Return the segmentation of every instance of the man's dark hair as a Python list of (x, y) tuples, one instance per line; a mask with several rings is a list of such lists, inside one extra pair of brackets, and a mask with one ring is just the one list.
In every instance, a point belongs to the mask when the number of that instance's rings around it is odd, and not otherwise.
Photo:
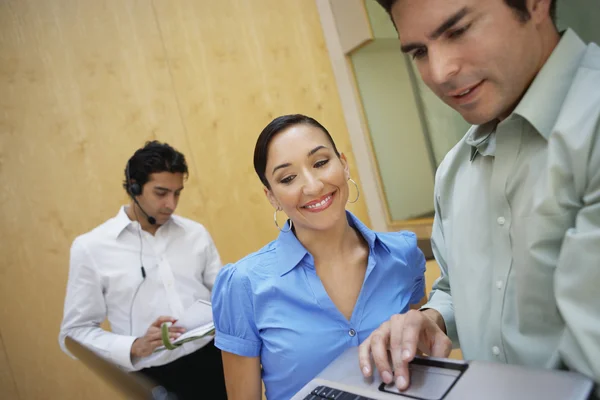
[(129, 179), (140, 185), (140, 189), (149, 181), (150, 174), (163, 172), (178, 173), (183, 173), (186, 178), (188, 174), (188, 169), (184, 155), (166, 143), (162, 143), (155, 140), (146, 142), (144, 146), (136, 151), (128, 161), (124, 171), (125, 178), (123, 182), (123, 186), (127, 192), (128, 184), (132, 184), (127, 179), (127, 173), (129, 173)]
[(261, 132), (257, 140), (254, 152), (254, 168), (258, 176), (265, 187), (271, 189), (265, 174), (267, 162), (267, 158), (269, 145), (272, 140), (277, 134), (286, 129), (293, 126), (303, 124), (312, 126), (318, 128), (324, 132), (331, 144), (335, 154), (339, 157), (340, 155), (330, 134), (325, 127), (313, 118), (300, 114), (291, 114), (278, 117), (271, 121)]
[[(530, 14), (527, 8), (527, 0), (503, 0), (509, 7), (511, 7), (521, 21), (524, 22), (528, 21), (530, 18)], [(391, 15), (391, 10), (393, 6), (398, 0), (375, 0)], [(556, 0), (552, 0), (550, 7), (550, 16), (553, 22), (556, 24), (556, 12), (557, 2)]]

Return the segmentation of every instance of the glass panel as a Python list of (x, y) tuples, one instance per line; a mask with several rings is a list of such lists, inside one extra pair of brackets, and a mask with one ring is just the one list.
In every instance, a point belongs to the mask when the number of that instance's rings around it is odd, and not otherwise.
[(353, 67), (374, 152), (391, 219), (396, 221), (432, 214), (433, 188), (434, 175), (429, 148), (423, 130), (409, 75), (409, 69), (398, 49), (398, 39), (383, 39), (374, 41), (351, 54), (350, 59)]
[(597, 22), (600, 21), (600, 0), (559, 0), (557, 8), (557, 23), (560, 30), (565, 29), (567, 26), (573, 28), (582, 39), (587, 42), (591, 41), (600, 45), (600, 24)]

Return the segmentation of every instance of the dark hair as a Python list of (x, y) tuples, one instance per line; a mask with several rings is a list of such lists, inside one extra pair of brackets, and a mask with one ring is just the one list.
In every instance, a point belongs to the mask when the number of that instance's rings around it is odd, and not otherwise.
[(127, 174), (129, 172), (129, 178), (139, 184), (141, 188), (148, 182), (150, 174), (163, 172), (178, 173), (183, 173), (186, 178), (188, 174), (188, 169), (184, 155), (166, 143), (162, 143), (155, 140), (146, 142), (143, 148), (138, 149), (128, 161), (124, 171), (125, 175), (123, 186), (127, 192), (128, 183)]
[[(509, 7), (511, 7), (521, 21), (524, 22), (528, 21), (530, 17), (530, 14), (526, 4), (527, 0), (503, 0)], [(375, 0), (391, 15), (391, 10), (393, 6), (398, 0)], [(556, 0), (552, 0), (550, 7), (550, 16), (553, 22), (556, 24), (556, 14), (557, 2)]]
[(291, 114), (277, 117), (270, 122), (261, 132), (257, 140), (254, 152), (254, 168), (258, 176), (265, 187), (271, 189), (265, 175), (268, 150), (270, 143), (275, 136), (282, 131), (290, 127), (301, 124), (306, 124), (318, 128), (323, 131), (332, 145), (335, 154), (339, 157), (340, 155), (334, 142), (330, 134), (326, 128), (313, 118), (300, 114)]

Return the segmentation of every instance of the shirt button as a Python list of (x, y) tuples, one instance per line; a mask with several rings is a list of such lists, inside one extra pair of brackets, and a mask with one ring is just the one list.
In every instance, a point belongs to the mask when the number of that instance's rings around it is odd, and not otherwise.
[(504, 217), (498, 217), (497, 219), (497, 223), (502, 226), (503, 225), (504, 225), (506, 221)]
[(496, 283), (497, 290), (498, 289), (502, 289), (503, 283), (501, 280), (498, 280)]
[(499, 347), (495, 346), (492, 349), (492, 351), (493, 355), (498, 356), (500, 355), (500, 351)]
[(348, 333), (350, 337), (354, 337), (356, 334), (355, 330), (354, 329), (350, 329)]

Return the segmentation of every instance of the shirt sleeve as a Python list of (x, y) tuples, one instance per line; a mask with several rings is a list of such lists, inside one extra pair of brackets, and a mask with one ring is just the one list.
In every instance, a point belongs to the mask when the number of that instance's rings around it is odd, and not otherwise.
[(229, 264), (221, 269), (217, 276), (212, 294), (213, 317), (215, 326), (215, 346), (224, 351), (241, 356), (250, 357), (259, 357), (261, 349), (261, 342), (254, 318), (254, 310), (249, 279), (235, 264)]
[(68, 351), (65, 344), (65, 338), (69, 336), (87, 347), (104, 358), (128, 370), (133, 370), (130, 353), (132, 344), (137, 337), (116, 334), (104, 330), (99, 326), (106, 318), (106, 305), (104, 300), (102, 286), (91, 259), (82, 242), (76, 239), (73, 243), (70, 254), (70, 267), (64, 307), (64, 314), (59, 335), (59, 344), (65, 353), (74, 358)]
[(422, 300), (425, 295), (425, 273), (426, 263), (425, 258), (417, 243), (417, 236), (412, 232), (404, 232), (404, 237), (409, 247), (408, 257), (407, 257), (409, 266), (413, 274), (413, 283), (410, 304), (417, 304)]
[(216, 277), (219, 271), (222, 267), (221, 259), (219, 253), (209, 232), (206, 231), (207, 244), (206, 248), (205, 259), (205, 266), (203, 274), (203, 282), (206, 287), (210, 290), (212, 290), (215, 282)]
[(597, 124), (596, 135), (589, 152), (591, 158), (586, 170), (587, 184), (582, 200), (583, 205), (576, 214), (575, 226), (567, 231), (564, 238), (555, 272), (554, 291), (558, 307), (566, 325), (565, 330), (559, 345), (559, 352), (562, 360), (569, 367), (593, 378), (596, 382), (600, 382), (600, 314), (600, 297), (597, 292), (600, 279), (600, 126)]
[[(436, 261), (440, 268), (441, 275), (434, 283), (427, 303), (420, 310), (433, 309), (440, 313), (445, 323), (447, 336), (451, 339), (455, 348), (460, 346), (456, 327), (454, 309), (448, 271), (448, 267), (445, 260), (446, 250), (443, 228), (441, 220), (442, 216), (436, 194), (434, 203), (435, 213), (431, 238), (432, 250)], [(438, 187), (437, 181), (435, 187)]]

